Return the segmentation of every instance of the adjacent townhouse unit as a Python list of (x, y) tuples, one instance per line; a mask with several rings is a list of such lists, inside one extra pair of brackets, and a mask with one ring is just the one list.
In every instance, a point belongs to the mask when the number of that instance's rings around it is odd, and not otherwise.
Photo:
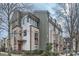
[(64, 53), (67, 53), (65, 54), (70, 53), (70, 49), (71, 47), (70, 42), (71, 42), (69, 37), (65, 38), (64, 39)]
[(4, 38), (0, 39), (0, 51), (8, 51), (8, 43), (7, 38)]
[(31, 13), (32, 12), (24, 12), (20, 11), (16, 11), (12, 14), (11, 21), (12, 19), (11, 24), (11, 33), (14, 33), (12, 34), (11, 35), (11, 44), (12, 50), (20, 51), (23, 50), (45, 50), (47, 42), (48, 43), (52, 43), (52, 48), (53, 46), (52, 51), (54, 51), (59, 52), (60, 48), (59, 50), (59, 43), (60, 45), (59, 40), (60, 42), (62, 32), (61, 27), (59, 24), (57, 24), (56, 20), (51, 17), (49, 12), (47, 11), (35, 11)]

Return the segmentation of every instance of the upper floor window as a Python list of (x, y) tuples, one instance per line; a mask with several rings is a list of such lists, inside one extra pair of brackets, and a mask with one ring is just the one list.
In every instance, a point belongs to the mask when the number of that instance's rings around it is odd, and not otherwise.
[(25, 20), (23, 18), (22, 24), (24, 25)]
[(54, 32), (56, 30), (54, 25)]
[(36, 27), (37, 27), (37, 22), (35, 20), (31, 19), (30, 20), (30, 24)]
[(37, 27), (39, 27), (39, 22), (37, 22)]
[(24, 18), (23, 16), (22, 23), (24, 26), (28, 21), (29, 23), (29, 17), (25, 16)]
[(29, 22), (29, 17), (27, 17), (27, 22)]
[(24, 36), (28, 35), (27, 34), (27, 30), (24, 30)]

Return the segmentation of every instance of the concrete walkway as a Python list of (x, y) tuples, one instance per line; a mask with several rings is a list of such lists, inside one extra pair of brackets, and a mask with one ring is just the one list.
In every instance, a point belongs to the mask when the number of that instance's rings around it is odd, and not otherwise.
[[(8, 53), (6, 52), (0, 52), (0, 55), (3, 56), (8, 56)], [(20, 54), (12, 54), (11, 52), (11, 56), (23, 56)]]

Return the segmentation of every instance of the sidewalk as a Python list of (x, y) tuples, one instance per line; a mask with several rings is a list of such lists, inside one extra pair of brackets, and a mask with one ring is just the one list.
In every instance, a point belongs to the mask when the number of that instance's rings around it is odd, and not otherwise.
[[(1, 56), (8, 56), (8, 53), (6, 52), (0, 52)], [(11, 52), (11, 56), (23, 56), (20, 54), (12, 54)]]
[(0, 52), (0, 56), (8, 56), (8, 53), (4, 52)]
[(67, 56), (65, 54), (61, 54), (58, 56)]

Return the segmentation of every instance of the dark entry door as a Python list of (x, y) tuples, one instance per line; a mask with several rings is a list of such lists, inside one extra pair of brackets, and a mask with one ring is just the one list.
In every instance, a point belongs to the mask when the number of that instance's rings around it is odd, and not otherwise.
[(22, 47), (22, 45), (20, 44), (18, 44), (18, 50), (20, 51)]

